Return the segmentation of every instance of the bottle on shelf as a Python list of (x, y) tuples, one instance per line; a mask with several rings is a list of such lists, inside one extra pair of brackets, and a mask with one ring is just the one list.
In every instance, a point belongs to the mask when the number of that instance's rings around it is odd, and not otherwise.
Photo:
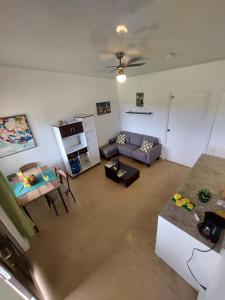
[(73, 175), (74, 173), (74, 175), (79, 173), (81, 170), (81, 165), (80, 160), (78, 155), (74, 154), (74, 155), (70, 157), (69, 161), (72, 173)]

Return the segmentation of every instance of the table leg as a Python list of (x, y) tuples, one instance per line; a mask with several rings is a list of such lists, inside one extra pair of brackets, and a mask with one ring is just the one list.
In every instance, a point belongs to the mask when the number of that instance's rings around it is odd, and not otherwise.
[(34, 224), (35, 231), (38, 233), (39, 232), (38, 228), (34, 222), (31, 216), (25, 206), (23, 206), (23, 209), (28, 217), (29, 217)]

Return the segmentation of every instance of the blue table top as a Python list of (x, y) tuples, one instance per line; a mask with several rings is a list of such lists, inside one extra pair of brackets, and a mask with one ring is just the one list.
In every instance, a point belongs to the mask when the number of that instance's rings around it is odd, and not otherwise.
[[(37, 178), (37, 182), (29, 187), (24, 187), (24, 183), (22, 182), (17, 182), (12, 184), (12, 187), (16, 197), (19, 197), (42, 186), (52, 181), (58, 180), (58, 178), (54, 173), (52, 170), (48, 169), (42, 172), (34, 176)], [(44, 180), (43, 175), (45, 176), (47, 175), (48, 177), (48, 181)]]

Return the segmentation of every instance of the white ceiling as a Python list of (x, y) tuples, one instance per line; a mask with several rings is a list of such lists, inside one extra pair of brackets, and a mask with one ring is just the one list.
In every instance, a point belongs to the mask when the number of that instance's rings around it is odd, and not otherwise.
[[(113, 52), (120, 50), (130, 53), (143, 55), (147, 64), (142, 67), (127, 69), (126, 74), (130, 76), (217, 60), (225, 58), (225, 0), (220, 0), (0, 0), (0, 64), (21, 66), (33, 68), (58, 71), (109, 78), (115, 76), (112, 72), (101, 72), (108, 65), (117, 63)], [(116, 25), (123, 23), (128, 27), (128, 34), (120, 38), (115, 31)], [(176, 52), (176, 57), (169, 59), (164, 58), (168, 52)]]

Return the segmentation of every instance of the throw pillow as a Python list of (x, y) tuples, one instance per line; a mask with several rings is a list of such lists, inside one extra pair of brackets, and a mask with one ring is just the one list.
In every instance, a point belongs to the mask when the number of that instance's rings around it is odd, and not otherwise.
[(144, 152), (149, 152), (147, 151), (153, 147), (153, 142), (144, 140), (141, 147), (138, 149)]
[(126, 135), (124, 134), (119, 134), (117, 137), (116, 143), (121, 144), (125, 144)]

